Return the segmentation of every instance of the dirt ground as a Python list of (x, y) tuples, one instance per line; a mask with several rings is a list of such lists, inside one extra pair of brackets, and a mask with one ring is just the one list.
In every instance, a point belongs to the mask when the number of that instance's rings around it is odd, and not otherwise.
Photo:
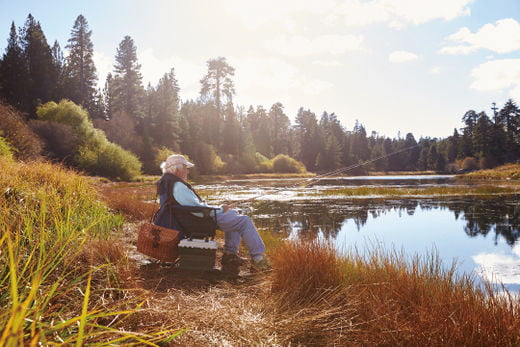
[(124, 241), (133, 274), (127, 284), (130, 295), (141, 296), (145, 304), (131, 323), (136, 330), (155, 327), (159, 330), (168, 327), (183, 330), (182, 334), (173, 340), (170, 345), (211, 346), (240, 346), (263, 345), (275, 346), (284, 344), (277, 335), (275, 309), (269, 297), (270, 287), (269, 274), (259, 274), (249, 271), (249, 264), (243, 265), (238, 278), (227, 278), (219, 273), (223, 240), (216, 240), (220, 247), (217, 252), (216, 271), (208, 272), (181, 270), (176, 264), (162, 263), (139, 253), (136, 248), (137, 232), (139, 223), (127, 223), (124, 228)]

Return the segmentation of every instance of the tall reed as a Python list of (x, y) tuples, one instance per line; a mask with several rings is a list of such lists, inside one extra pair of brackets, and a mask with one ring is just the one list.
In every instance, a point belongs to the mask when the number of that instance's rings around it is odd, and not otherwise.
[(94, 189), (87, 179), (59, 166), (43, 163), (14, 163), (0, 159), (0, 330), (0, 345), (11, 346), (45, 344), (76, 344), (105, 342), (122, 338), (128, 341), (160, 341), (174, 333), (170, 331), (152, 337), (144, 332), (135, 333), (119, 331), (124, 316), (132, 313), (139, 303), (125, 299), (124, 291), (117, 284), (121, 281), (118, 267), (125, 267), (121, 247), (108, 237), (123, 224), (123, 218), (119, 215), (114, 215), (100, 202)]
[(338, 254), (330, 244), (323, 241), (296, 241), (279, 248), (272, 257), (274, 266), (272, 290), (275, 297), (279, 298), (282, 312), (295, 328), (300, 325), (302, 329), (285, 329), (285, 333), (292, 343), (305, 343), (310, 340), (313, 344), (328, 345), (336, 344), (393, 345), (518, 345), (520, 341), (519, 331), (520, 327), (520, 302), (509, 295), (504, 289), (500, 292), (489, 283), (478, 287), (474, 278), (466, 275), (456, 275), (455, 266), (445, 267), (433, 251), (428, 257), (408, 259), (401, 253), (375, 249), (367, 256), (362, 256), (355, 252), (345, 255)]

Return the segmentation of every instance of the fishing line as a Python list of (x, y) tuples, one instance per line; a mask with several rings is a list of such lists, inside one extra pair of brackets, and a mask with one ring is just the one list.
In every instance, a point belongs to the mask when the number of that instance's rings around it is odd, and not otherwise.
[(303, 188), (315, 183), (327, 177), (331, 177), (354, 169), (360, 167), (364, 166), (375, 161), (389, 157), (420, 146), (419, 144), (415, 144), (417, 145), (410, 146), (388, 154), (381, 155), (375, 158), (359, 163), (337, 169), (333, 170), (317, 176), (305, 180), (306, 183), (302, 185), (299, 183), (290, 186), (279, 188), (275, 188), (273, 192), (267, 193), (263, 193), (252, 197), (248, 199), (243, 201), (244, 203), (253, 201), (261, 197), (274, 193), (278, 191), (283, 190), (299, 187)]

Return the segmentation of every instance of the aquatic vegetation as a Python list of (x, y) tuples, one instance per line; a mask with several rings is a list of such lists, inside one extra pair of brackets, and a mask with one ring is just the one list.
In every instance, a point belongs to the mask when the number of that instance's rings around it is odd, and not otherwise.
[(311, 191), (299, 192), (297, 196), (345, 196), (349, 197), (358, 196), (372, 196), (399, 197), (403, 198), (408, 196), (412, 197), (423, 196), (443, 196), (482, 195), (505, 194), (512, 194), (520, 192), (520, 187), (512, 186), (482, 185), (474, 185), (472, 186), (440, 186), (409, 188), (385, 187), (356, 187), (342, 188), (326, 189)]
[(520, 180), (520, 164), (506, 164), (492, 169), (484, 170), (480, 170), (463, 175), (459, 176), (460, 178), (473, 180), (474, 179), (499, 180)]

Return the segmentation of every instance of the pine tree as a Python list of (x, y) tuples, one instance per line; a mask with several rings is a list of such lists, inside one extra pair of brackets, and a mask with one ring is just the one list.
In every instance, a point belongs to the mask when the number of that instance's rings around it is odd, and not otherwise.
[(64, 80), (64, 68), (65, 62), (62, 50), (57, 40), (56, 40), (51, 50), (52, 54), (54, 68), (56, 72), (57, 76), (57, 81), (55, 90), (55, 94), (53, 98), (55, 100), (60, 100), (65, 97)]
[(270, 125), (270, 129), (273, 154), (275, 155), (280, 154), (288, 154), (289, 148), (289, 143), (290, 121), (288, 117), (284, 112), (284, 106), (280, 102), (276, 102), (278, 103), (273, 104), (268, 114), (269, 121)]
[(229, 65), (224, 57), (220, 57), (216, 59), (211, 59), (207, 61), (208, 72), (207, 73), (200, 82), (202, 85), (200, 93), (203, 101), (213, 101), (218, 111), (219, 121), (221, 118), (222, 105), (228, 103), (232, 102), (232, 98), (235, 93), (234, 83), (231, 77), (234, 76), (235, 69)]
[(505, 143), (507, 155), (507, 161), (512, 161), (517, 160), (520, 156), (520, 110), (516, 104), (511, 98), (505, 104), (503, 108), (499, 111), (499, 115), (498, 115), (500, 122), (503, 126), (506, 133)]
[(225, 110), (225, 114), (222, 135), (222, 146), (223, 152), (229, 154), (233, 156), (239, 156), (240, 150), (241, 125), (239, 121), (236, 113), (232, 104), (228, 104)]
[(29, 81), (28, 68), (23, 53), (21, 46), (20, 48), (19, 40), (14, 22), (12, 22), (7, 47), (0, 63), (0, 96), (8, 103), (20, 110), (27, 112), (29, 111), (28, 96)]
[(93, 57), (94, 50), (91, 38), (92, 31), (89, 28), (88, 23), (83, 15), (79, 15), (76, 19), (73, 27), (71, 31), (71, 36), (66, 47), (69, 51), (66, 62), (67, 83), (66, 81), (68, 98), (76, 103), (81, 105), (91, 112), (94, 107), (94, 99), (96, 91), (97, 75)]
[(255, 146), (258, 152), (269, 158), (273, 157), (272, 148), (272, 140), (271, 128), (269, 124), (269, 120), (265, 108), (259, 104), (254, 112), (251, 106), (248, 112), (247, 121), (251, 132)]
[(112, 113), (119, 111), (124, 111), (136, 119), (140, 119), (143, 117), (142, 104), (142, 99), (144, 95), (144, 89), (142, 85), (142, 76), (140, 70), (141, 66), (137, 60), (136, 47), (133, 40), (130, 36), (125, 36), (119, 45), (115, 58), (114, 73), (113, 78), (110, 84), (111, 90), (110, 92), (111, 96)]
[(473, 131), (472, 143), (474, 152), (478, 158), (489, 157), (490, 153), (492, 138), (492, 126), (491, 122), (489, 118), (485, 112), (480, 112)]
[(33, 112), (38, 104), (46, 102), (52, 99), (55, 94), (55, 90), (58, 78), (58, 74), (53, 63), (53, 58), (51, 50), (39, 22), (38, 23), (30, 13), (26, 21), (25, 25), (21, 30), (21, 44), (26, 62), (27, 62), (30, 83), (28, 90), (28, 96), (29, 112)]
[(221, 147), (221, 141), (220, 141), (223, 116), (223, 105), (232, 104), (233, 95), (235, 94), (234, 83), (231, 77), (234, 76), (235, 69), (229, 65), (224, 57), (220, 57), (216, 59), (211, 59), (207, 61), (207, 66), (208, 70), (206, 75), (200, 81), (201, 85), (200, 95), (201, 101), (210, 107), (215, 107), (214, 112), (208, 109), (207, 118), (208, 125), (214, 130), (211, 136), (211, 141), (219, 150)]
[(314, 169), (317, 162), (317, 158), (320, 148), (318, 144), (319, 140), (319, 136), (318, 123), (315, 114), (309, 110), (305, 110), (301, 107), (299, 110), (295, 120), (296, 124), (296, 129), (298, 140), (300, 147), (300, 152), (297, 157), (297, 159), (303, 162), (307, 169), (312, 170)]
[(162, 146), (171, 149), (175, 151), (179, 151), (179, 137), (180, 133), (179, 122), (179, 89), (175, 75), (173, 67), (169, 73), (165, 73), (159, 81), (156, 89), (152, 90), (150, 97), (152, 99), (150, 103), (150, 111), (149, 115), (151, 120), (155, 143), (160, 147)]

